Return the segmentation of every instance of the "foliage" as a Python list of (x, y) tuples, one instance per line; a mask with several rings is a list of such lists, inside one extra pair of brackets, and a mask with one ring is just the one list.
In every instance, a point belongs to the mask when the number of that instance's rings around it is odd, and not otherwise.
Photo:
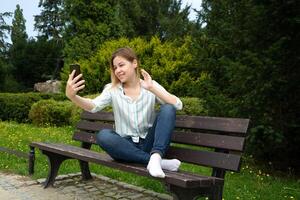
[(182, 5), (181, 1), (167, 0), (160, 1), (152, 0), (130, 0), (126, 1), (119, 1), (116, 6), (117, 8), (117, 17), (124, 33), (123, 35), (129, 38), (140, 37), (144, 37), (150, 40), (152, 36), (157, 36), (163, 41), (168, 40), (172, 40), (182, 38), (188, 34), (191, 30), (191, 23), (188, 18), (190, 7), (188, 6), (182, 9), (181, 7)]
[[(153, 37), (150, 42), (140, 38), (135, 38), (131, 40), (124, 38), (108, 41), (102, 44), (101, 48), (92, 56), (88, 59), (79, 61), (85, 81), (84, 93), (97, 93), (101, 91), (105, 85), (110, 82), (110, 77), (109, 60), (113, 52), (120, 47), (128, 46), (134, 49), (140, 60), (141, 68), (143, 68), (151, 74), (154, 79), (168, 89), (172, 84), (175, 79), (176, 81), (183, 71), (187, 70), (186, 66), (188, 66), (192, 58), (190, 52), (189, 53), (190, 38), (188, 37), (184, 39), (184, 43), (179, 47), (174, 43), (170, 42), (161, 42), (157, 37)], [(61, 77), (64, 83), (66, 82), (69, 72), (69, 68), (67, 64), (62, 71)]]
[(62, 102), (60, 101), (56, 101), (52, 99), (47, 99), (49, 100), (41, 100), (33, 104), (29, 112), (29, 118), (32, 122), (34, 125), (43, 126), (61, 126), (70, 124), (69, 120), (71, 116), (72, 107), (72, 103), (69, 101)]
[(23, 15), (23, 9), (21, 9), (19, 4), (16, 5), (16, 9), (14, 12), (14, 16), (12, 21), (11, 36), (11, 40), (13, 44), (24, 42), (26, 42), (26, 40), (28, 37), (26, 32), (26, 28), (25, 23), (26, 21)]
[(0, 13), (0, 91), (4, 91), (8, 77), (10, 73), (9, 69), (8, 54), (8, 48), (9, 46), (7, 42), (6, 43), (7, 35), (7, 34), (10, 30), (10, 26), (5, 22), (5, 18), (11, 16), (11, 13), (9, 12), (3, 12), (5, 13)]
[(0, 98), (0, 119), (3, 120), (14, 120), (18, 122), (29, 122), (28, 114), (33, 103), (34, 103), (42, 99), (48, 99), (52, 98), (58, 100), (62, 100), (66, 98), (64, 95), (60, 94), (53, 94), (31, 93), (1, 93)]
[(68, 14), (66, 31), (64, 37), (66, 44), (64, 51), (67, 59), (73, 60), (77, 60), (81, 58), (86, 58), (90, 57), (93, 53), (105, 40), (117, 37), (119, 37), (121, 32), (118, 25), (115, 20), (115, 9), (112, 0), (106, 1), (99, 1), (77, 0), (64, 0), (64, 6), (65, 12)]
[(3, 59), (3, 56), (7, 49), (7, 44), (5, 40), (6, 38), (7, 40), (7, 36), (6, 34), (9, 30), (10, 32), (10, 27), (5, 21), (5, 17), (10, 17), (11, 15), (11, 13), (9, 12), (3, 12), (5, 13), (0, 13), (0, 57), (1, 55), (0, 59)]
[[(299, 95), (300, 90), (299, 77), (300, 72), (297, 66), (300, 59), (299, 48), (296, 44), (300, 41), (296, 29), (299, 24), (299, 16), (297, 12), (299, 5), (295, 0), (286, 2), (276, 1), (271, 2), (247, 0), (238, 2), (229, 0), (224, 1), (204, 0), (202, 4), (203, 9), (199, 13), (199, 18), (205, 26), (194, 38), (194, 54), (199, 56), (193, 61), (203, 70), (207, 71), (212, 76), (212, 83), (219, 93), (218, 97), (225, 96), (224, 109), (227, 114), (243, 117), (250, 117), (252, 127), (249, 133), (248, 150), (258, 158), (270, 160), (279, 167), (287, 168), (291, 166), (295, 169), (299, 169), (299, 149), (297, 144), (300, 140), (296, 130), (300, 128), (300, 123), (298, 114), (300, 106)], [(208, 95), (203, 99), (207, 100)]]
[(9, 66), (13, 67), (9, 70), (12, 72), (13, 79), (14, 78), (18, 84), (24, 88), (28, 87), (27, 81), (28, 77), (28, 73), (26, 73), (27, 69), (26, 70), (27, 60), (26, 48), (27, 42), (27, 37), (25, 24), (26, 20), (25, 20), (23, 15), (23, 11), (17, 3), (16, 9), (14, 12), (11, 31), (11, 37), (12, 45), (9, 50), (9, 57), (11, 65)]
[(66, 13), (64, 12), (63, 5), (63, 0), (40, 0), (38, 6), (42, 9), (40, 14), (35, 16), (34, 15), (35, 21), (35, 28), (44, 36), (48, 39), (52, 39), (57, 42), (62, 42), (62, 37), (65, 26), (66, 20)]

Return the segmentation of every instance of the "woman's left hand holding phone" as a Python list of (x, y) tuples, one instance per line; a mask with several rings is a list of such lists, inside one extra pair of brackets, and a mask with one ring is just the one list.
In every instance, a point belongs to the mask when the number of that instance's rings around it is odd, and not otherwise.
[[(85, 80), (81, 80), (82, 76), (82, 74), (77, 75), (79, 76), (74, 77), (75, 73), (75, 70), (73, 70), (69, 76), (66, 86), (66, 96), (70, 99), (74, 98), (79, 90), (82, 90), (85, 86), (84, 84)], [(81, 81), (77, 81), (79, 80), (80, 80)]]

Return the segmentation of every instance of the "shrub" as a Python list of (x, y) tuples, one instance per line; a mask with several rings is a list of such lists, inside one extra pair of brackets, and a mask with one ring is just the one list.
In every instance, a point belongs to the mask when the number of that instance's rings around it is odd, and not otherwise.
[[(174, 80), (177, 80), (181, 72), (188, 70), (188, 67), (192, 58), (189, 48), (190, 44), (190, 39), (186, 38), (183, 44), (179, 46), (173, 42), (161, 42), (157, 37), (153, 37), (149, 42), (140, 38), (135, 38), (130, 40), (126, 38), (122, 38), (115, 40), (108, 41), (102, 44), (100, 49), (91, 57), (88, 59), (79, 61), (82, 73), (85, 80), (85, 89), (82, 91), (86, 94), (96, 93), (101, 92), (106, 83), (110, 83), (110, 76), (109, 61), (113, 52), (118, 48), (128, 46), (133, 48), (140, 60), (141, 68), (143, 68), (151, 74), (152, 78), (161, 84), (168, 90), (171, 84)], [(62, 70), (61, 77), (63, 85), (65, 85), (68, 78), (69, 70), (68, 62)]]
[(72, 102), (66, 101), (56, 101), (52, 99), (48, 99), (50, 100), (41, 100), (33, 104), (29, 112), (29, 117), (32, 121), (33, 124), (40, 126), (61, 126), (70, 124), (70, 119), (73, 106)]
[(20, 123), (23, 122), (27, 122), (29, 121), (28, 114), (32, 104), (40, 100), (45, 99), (49, 99), (51, 98), (57, 100), (63, 100), (66, 98), (64, 94), (53, 94), (35, 93), (32, 92), (28, 93), (1, 93), (0, 98), (0, 119), (4, 121), (7, 120), (12, 120), (16, 121)]
[(201, 99), (193, 97), (186, 97), (182, 98), (179, 99), (181, 99), (183, 104), (183, 108), (182, 110), (177, 112), (177, 114), (182, 115), (207, 115), (208, 113), (208, 112), (205, 108), (205, 101)]

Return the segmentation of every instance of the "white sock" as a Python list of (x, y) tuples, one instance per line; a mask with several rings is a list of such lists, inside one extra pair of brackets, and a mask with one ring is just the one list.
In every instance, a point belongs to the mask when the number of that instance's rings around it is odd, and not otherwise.
[(163, 178), (165, 177), (165, 173), (163, 171), (161, 167), (161, 159), (162, 161), (160, 154), (158, 153), (153, 153), (151, 156), (147, 166), (147, 170), (149, 171), (150, 175), (154, 177)]
[(178, 159), (162, 159), (161, 164), (162, 169), (168, 170), (171, 171), (178, 171), (179, 167), (180, 167), (181, 163)]

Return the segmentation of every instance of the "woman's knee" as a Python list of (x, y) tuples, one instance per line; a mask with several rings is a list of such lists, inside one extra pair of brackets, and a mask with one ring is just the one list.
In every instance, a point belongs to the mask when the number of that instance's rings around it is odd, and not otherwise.
[(113, 132), (112, 130), (108, 129), (104, 129), (100, 131), (99, 132), (96, 136), (97, 145), (98, 143), (101, 146), (108, 144), (110, 144), (114, 133)]
[(162, 105), (161, 105), (160, 109), (160, 113), (166, 114), (170, 116), (171, 115), (176, 115), (176, 109), (173, 105), (169, 104), (164, 104)]

